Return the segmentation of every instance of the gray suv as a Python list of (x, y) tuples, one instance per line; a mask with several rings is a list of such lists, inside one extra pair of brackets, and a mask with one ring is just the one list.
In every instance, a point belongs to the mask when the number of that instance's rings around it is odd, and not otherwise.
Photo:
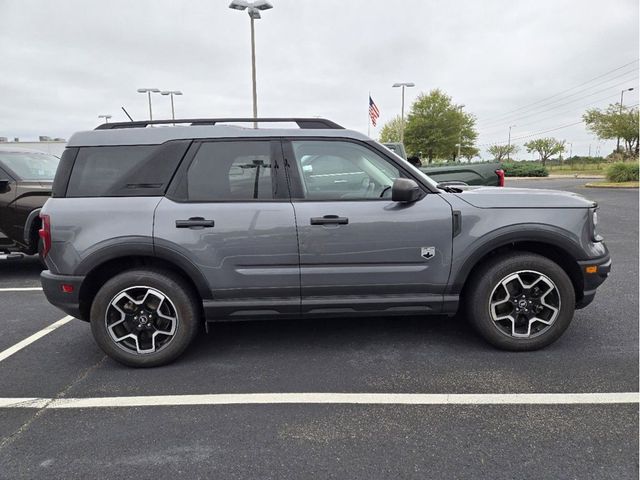
[(534, 350), (552, 343), (567, 329), (576, 308), (587, 306), (610, 271), (610, 256), (597, 230), (597, 205), (579, 195), (557, 191), (504, 188), (439, 186), (425, 174), (368, 137), (324, 119), (259, 119), (262, 128), (245, 128), (232, 124), (247, 119), (199, 119), (164, 121), (107, 124), (72, 137), (57, 169), (52, 195), (41, 211), (43, 255), (48, 268), (40, 277), (48, 300), (69, 314), (90, 323), (95, 340), (108, 355), (127, 366), (146, 367), (166, 364), (179, 356), (206, 322), (246, 319), (455, 314), (460, 308), (489, 343), (508, 350)]

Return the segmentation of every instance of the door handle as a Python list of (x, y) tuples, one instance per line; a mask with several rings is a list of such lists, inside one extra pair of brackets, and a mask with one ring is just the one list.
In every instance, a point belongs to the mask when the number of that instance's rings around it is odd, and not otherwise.
[(208, 220), (201, 217), (191, 217), (186, 220), (176, 220), (175, 225), (176, 223), (176, 228), (193, 228), (191, 229), (209, 228), (214, 227), (215, 223), (214, 220)]
[(348, 217), (340, 217), (336, 215), (325, 215), (322, 217), (313, 217), (309, 220), (311, 225), (344, 225), (348, 224)]

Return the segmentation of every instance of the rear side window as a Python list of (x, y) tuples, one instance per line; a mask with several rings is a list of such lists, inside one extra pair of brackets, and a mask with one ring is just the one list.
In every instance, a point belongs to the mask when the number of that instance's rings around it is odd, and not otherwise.
[(133, 196), (150, 196), (163, 195), (172, 177), (190, 142), (186, 141), (176, 141), (158, 145), (86, 147), (79, 149), (68, 184), (66, 197)]
[(189, 201), (220, 201), (229, 200), (242, 201), (266, 199), (274, 199), (274, 181), (271, 145), (269, 141), (217, 141), (203, 143), (200, 147), (187, 171), (186, 188)]

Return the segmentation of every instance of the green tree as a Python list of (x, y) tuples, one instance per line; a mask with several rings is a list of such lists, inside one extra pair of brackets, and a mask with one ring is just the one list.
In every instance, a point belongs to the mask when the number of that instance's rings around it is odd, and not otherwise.
[(513, 156), (519, 149), (515, 144), (507, 145), (500, 145), (496, 144), (489, 147), (488, 151), (493, 157), (496, 161), (500, 162), (505, 160)]
[(583, 119), (587, 126), (587, 129), (594, 133), (598, 138), (608, 140), (621, 138), (624, 141), (626, 153), (638, 155), (639, 151), (639, 115), (638, 108), (631, 108), (622, 106), (619, 104), (610, 104), (605, 110), (599, 109), (590, 109), (585, 112)]
[(455, 105), (450, 97), (437, 88), (426, 94), (420, 94), (413, 104), (405, 122), (404, 141), (407, 151), (412, 155), (420, 153), (430, 163), (437, 158), (451, 158), (455, 160), (458, 152), (458, 144), (460, 144), (461, 155), (472, 155), (477, 134), (475, 127), (475, 117), (463, 111), (463, 105)]
[(532, 140), (524, 144), (524, 145), (529, 153), (536, 151), (539, 155), (543, 166), (546, 166), (546, 161), (554, 155), (564, 152), (565, 148), (565, 140), (560, 141), (552, 137), (548, 137)]
[(380, 143), (399, 143), (401, 136), (401, 116), (397, 116), (384, 124), (380, 133)]

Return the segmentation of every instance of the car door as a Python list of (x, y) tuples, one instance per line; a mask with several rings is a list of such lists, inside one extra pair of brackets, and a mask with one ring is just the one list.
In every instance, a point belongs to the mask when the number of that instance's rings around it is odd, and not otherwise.
[[(0, 167), (0, 233), (11, 238), (15, 238), (16, 232), (16, 211), (15, 207), (16, 191), (16, 181), (14, 177), (10, 175), (6, 170)], [(0, 239), (0, 244), (5, 244), (9, 241)]]
[(299, 315), (300, 293), (298, 250), (295, 220), (284, 172), (280, 167), (282, 162), (281, 144), (279, 140), (253, 139), (194, 142), (177, 173), (166, 197), (161, 200), (156, 210), (154, 225), (154, 245), (159, 256), (176, 252), (198, 269), (206, 280), (212, 298), (205, 300), (205, 310), (208, 318), (239, 317), (247, 316), (253, 318), (271, 315)]
[[(333, 313), (342, 314), (374, 312), (432, 312), (440, 310), (451, 264), (452, 220), (451, 206), (438, 194), (429, 192), (426, 186), (422, 200), (409, 204), (391, 202), (391, 186), (395, 178), (412, 176), (404, 167), (364, 143), (348, 140), (316, 139), (292, 139), (284, 144), (292, 192), (292, 200), (297, 221), (301, 271), (302, 313), (309, 315)], [(311, 176), (319, 168), (328, 179), (334, 172), (338, 179), (347, 170), (360, 172), (365, 176), (347, 192), (342, 190), (342, 185), (324, 181), (320, 187)], [(304, 169), (312, 157), (314, 169)], [(324, 158), (328, 160), (325, 166), (319, 167)]]

